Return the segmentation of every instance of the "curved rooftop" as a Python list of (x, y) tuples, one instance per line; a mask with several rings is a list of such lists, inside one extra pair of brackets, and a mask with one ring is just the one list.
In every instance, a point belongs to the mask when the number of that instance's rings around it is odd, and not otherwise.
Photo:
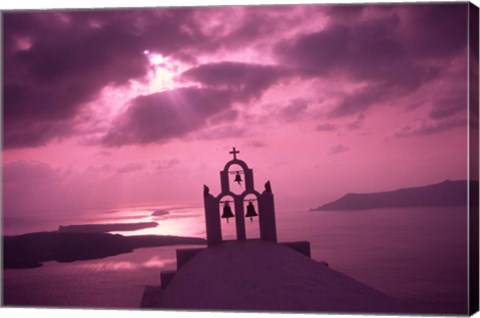
[(203, 250), (191, 259), (177, 272), (168, 285), (155, 300), (154, 307), (160, 308), (259, 311), (276, 311), (337, 312), (370, 312), (381, 313), (406, 312), (404, 308), (391, 298), (372, 288), (328, 267), (325, 263), (319, 263), (281, 244), (259, 240), (248, 240), (246, 241), (231, 241)]

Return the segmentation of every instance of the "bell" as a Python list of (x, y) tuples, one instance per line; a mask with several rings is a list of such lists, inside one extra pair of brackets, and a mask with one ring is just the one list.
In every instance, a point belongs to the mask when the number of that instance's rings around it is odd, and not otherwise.
[(226, 218), (228, 223), (229, 218), (234, 217), (234, 214), (233, 214), (229, 205), (228, 201), (226, 201), (224, 206), (223, 209), (223, 213), (221, 217), (222, 218)]
[(253, 217), (255, 217), (259, 214), (256, 213), (254, 205), (253, 206), (252, 202), (249, 202), (248, 206), (247, 207), (247, 212), (245, 216), (248, 217), (250, 217), (250, 221), (253, 222)]
[(237, 170), (234, 182), (237, 182), (240, 186), (242, 181), (243, 181), (239, 172)]

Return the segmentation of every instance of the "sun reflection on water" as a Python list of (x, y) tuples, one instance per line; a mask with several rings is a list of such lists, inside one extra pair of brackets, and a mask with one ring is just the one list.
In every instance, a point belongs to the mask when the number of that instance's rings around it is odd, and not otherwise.
[(160, 269), (164, 268), (168, 265), (176, 263), (176, 258), (162, 258), (158, 256), (154, 256), (142, 262), (126, 261), (119, 260), (113, 259), (108, 261), (96, 262), (92, 262), (78, 263), (76, 267), (80, 269), (85, 269), (98, 272), (111, 271), (133, 271), (143, 269)]
[(138, 235), (163, 235), (182, 236), (205, 237), (205, 226), (203, 216), (203, 209), (199, 208), (160, 209), (168, 211), (168, 214), (157, 216), (153, 215), (153, 211), (160, 210), (157, 208), (153, 208), (151, 209), (144, 209), (140, 210), (136, 209), (132, 209), (120, 210), (116, 213), (112, 214), (112, 218), (108, 220), (102, 219), (102, 223), (106, 222), (119, 223), (126, 223), (155, 222), (159, 224), (155, 227), (151, 227), (133, 231), (123, 231), (109, 232), (113, 234), (120, 234), (125, 236)]

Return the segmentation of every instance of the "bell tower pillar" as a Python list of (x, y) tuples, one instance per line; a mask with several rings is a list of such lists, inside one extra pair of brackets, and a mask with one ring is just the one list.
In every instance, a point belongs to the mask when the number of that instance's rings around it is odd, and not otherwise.
[(277, 242), (276, 225), (274, 203), (274, 198), (271, 189), (270, 180), (265, 185), (265, 189), (259, 198), (258, 202), (261, 213), (259, 213), (260, 235), (263, 240)]
[(240, 240), (245, 240), (246, 238), (245, 222), (244, 215), (243, 199), (238, 197), (235, 197), (235, 213), (236, 229), (237, 239)]
[(222, 242), (222, 238), (220, 218), (219, 204), (218, 200), (209, 193), (209, 188), (204, 184), (204, 207), (206, 228), (207, 240), (207, 245), (212, 246), (218, 244)]

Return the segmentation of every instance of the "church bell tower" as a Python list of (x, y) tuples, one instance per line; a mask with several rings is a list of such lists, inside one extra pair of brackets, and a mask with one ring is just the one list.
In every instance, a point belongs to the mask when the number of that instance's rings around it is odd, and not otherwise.
[[(253, 170), (249, 168), (245, 162), (237, 158), (238, 151), (235, 148), (229, 153), (233, 155), (233, 159), (226, 163), (224, 168), (220, 173), (221, 193), (216, 196), (211, 195), (208, 187), (204, 184), (204, 204), (207, 240), (208, 247), (219, 244), (223, 241), (221, 227), (221, 218), (225, 218), (228, 222), (229, 218), (234, 218), (235, 222), (237, 240), (246, 240), (245, 222), (245, 218), (259, 217), (260, 238), (263, 240), (277, 242), (274, 199), (269, 180), (265, 184), (264, 192), (260, 193), (254, 189)], [(240, 185), (243, 181), (245, 185), (243, 192), (239, 194), (233, 193), (230, 188), (229, 177), (231, 173), (235, 174), (235, 181)], [(246, 195), (253, 195), (256, 199), (258, 203), (258, 215), (256, 212), (251, 200), (246, 200)], [(232, 172), (228, 169), (235, 164), (240, 166), (242, 170)], [(232, 197), (233, 201), (224, 201), (223, 199), (228, 196)], [(223, 212), (221, 216), (220, 212), (220, 206), (223, 205)], [(233, 207), (235, 211), (234, 215), (231, 209)], [(243, 174), (245, 180), (241, 179)]]

